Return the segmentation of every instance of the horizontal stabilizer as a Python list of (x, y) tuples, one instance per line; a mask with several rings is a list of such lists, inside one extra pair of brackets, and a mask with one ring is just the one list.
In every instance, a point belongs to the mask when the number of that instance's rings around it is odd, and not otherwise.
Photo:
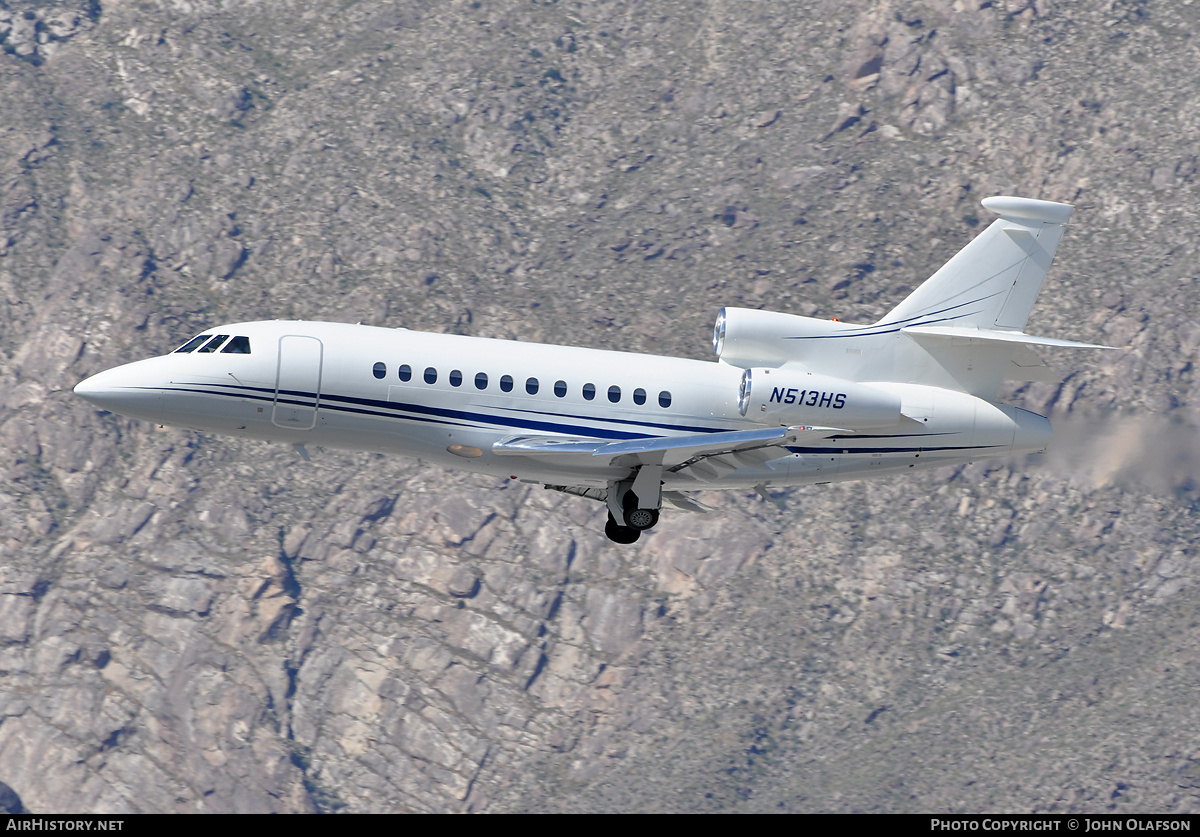
[(1045, 363), (1029, 345), (1011, 344), (1013, 349), (1005, 377), (1007, 380), (1025, 382), (1040, 382), (1061, 383), (1063, 379), (1062, 375)]
[(745, 431), (722, 431), (711, 433), (638, 439), (615, 442), (540, 436), (514, 436), (503, 439), (492, 445), (492, 452), (497, 455), (548, 456), (589, 455), (593, 457), (611, 457), (630, 456), (640, 461), (664, 463), (665, 457), (675, 461), (778, 445), (793, 444), (802, 439), (813, 439), (851, 432), (840, 428), (805, 426), (780, 427)]
[(1029, 335), (1021, 332), (965, 327), (943, 326), (908, 326), (901, 329), (902, 333), (918, 338), (963, 339), (990, 342), (1021, 344), (1032, 346), (1071, 348), (1114, 349), (1114, 347)]

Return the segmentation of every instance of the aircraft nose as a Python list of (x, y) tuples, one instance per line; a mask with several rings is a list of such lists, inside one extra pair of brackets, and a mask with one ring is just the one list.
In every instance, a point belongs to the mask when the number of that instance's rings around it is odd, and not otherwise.
[(74, 389), (75, 393), (100, 409), (132, 417), (158, 422), (162, 421), (162, 376), (152, 367), (158, 365), (141, 361), (101, 372), (82, 381)]
[(86, 379), (75, 386), (74, 393), (102, 409), (111, 409), (114, 404), (117, 388), (115, 384), (113, 372), (117, 370), (106, 370)]
[(104, 381), (107, 373), (103, 372), (85, 379), (74, 387), (73, 392), (91, 403), (104, 409), (108, 409), (105, 403), (109, 390)]

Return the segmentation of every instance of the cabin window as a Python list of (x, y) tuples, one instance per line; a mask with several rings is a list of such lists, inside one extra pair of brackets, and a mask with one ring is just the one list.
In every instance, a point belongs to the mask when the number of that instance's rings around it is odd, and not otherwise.
[(190, 353), (210, 338), (212, 336), (208, 334), (203, 334), (192, 339), (175, 351), (177, 353)]
[(474, 382), (477, 389), (484, 390), (488, 387), (488, 377), (486, 373), (481, 372), (476, 374)]
[(459, 387), (462, 383), (462, 373), (458, 370), (452, 370), (449, 376), (449, 383), (454, 387)]
[(596, 393), (596, 389), (594, 385), (589, 382), (582, 387), (582, 394), (585, 400), (592, 401), (595, 397)]
[(427, 367), (424, 371), (424, 381), (428, 384), (432, 384), (436, 383), (438, 376), (437, 370), (432, 367)]
[(386, 365), (382, 362), (376, 362), (373, 366), (373, 374), (376, 379), (383, 379), (386, 375)]
[(555, 396), (562, 398), (566, 396), (567, 392), (567, 384), (561, 380), (555, 383), (554, 388), (554, 392)]
[(658, 398), (658, 402), (661, 408), (667, 408), (671, 406), (672, 398), (670, 391), (660, 391)]
[(647, 398), (645, 390), (641, 388), (636, 388), (633, 393), (633, 400), (636, 405), (645, 405)]
[(526, 380), (525, 386), (527, 393), (531, 395), (537, 394), (539, 387), (539, 381), (535, 378), (531, 377)]
[(218, 335), (211, 340), (211, 341), (201, 348), (199, 350), (200, 353), (209, 353), (215, 351), (228, 339), (229, 335)]
[(619, 386), (614, 385), (609, 387), (607, 395), (608, 399), (611, 403), (619, 403), (621, 396), (621, 390)]
[(251, 354), (249, 338), (245, 336), (236, 336), (222, 349), (222, 353), (228, 353)]
[(514, 379), (509, 375), (503, 375), (500, 380), (500, 387), (503, 392), (511, 392), (514, 386)]
[(410, 381), (412, 376), (412, 368), (407, 364), (402, 364), (398, 369), (398, 376), (401, 381), (406, 382)]

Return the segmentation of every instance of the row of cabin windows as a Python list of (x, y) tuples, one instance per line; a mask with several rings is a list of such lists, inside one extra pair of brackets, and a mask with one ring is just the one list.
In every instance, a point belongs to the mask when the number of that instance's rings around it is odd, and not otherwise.
[(222, 353), (251, 354), (249, 338), (245, 336), (235, 336), (230, 340), (230, 335), (215, 335), (204, 334), (194, 338), (175, 351), (178, 353), (189, 353), (198, 349), (198, 353), (207, 353), (216, 352), (219, 348)]
[[(499, 386), (501, 391), (507, 393), (512, 391), (515, 386), (514, 378), (507, 374), (500, 377)], [(474, 384), (477, 390), (486, 390), (489, 384), (489, 376), (482, 371), (474, 376)], [(531, 377), (526, 379), (524, 386), (527, 393), (533, 396), (539, 392), (540, 385), (537, 378)], [(585, 383), (581, 391), (584, 399), (590, 401), (596, 399), (597, 387), (591, 383)], [(398, 376), (401, 381), (408, 382), (412, 380), (413, 370), (407, 363), (398, 368)], [(618, 403), (621, 399), (622, 393), (619, 386), (613, 385), (607, 389), (607, 398), (612, 403)], [(423, 373), (423, 380), (428, 384), (435, 384), (438, 379), (438, 371), (433, 367), (427, 367)], [(553, 391), (556, 397), (563, 398), (567, 395), (568, 386), (564, 380), (554, 382)], [(631, 396), (636, 405), (644, 405), (647, 400), (647, 392), (642, 388), (636, 388)], [(458, 370), (452, 370), (449, 374), (448, 379), (451, 386), (458, 387), (463, 384), (463, 373)], [(387, 375), (387, 366), (382, 362), (375, 362), (372, 372), (375, 378), (382, 379)], [(658, 394), (658, 405), (665, 409), (671, 405), (671, 392), (663, 390)]]

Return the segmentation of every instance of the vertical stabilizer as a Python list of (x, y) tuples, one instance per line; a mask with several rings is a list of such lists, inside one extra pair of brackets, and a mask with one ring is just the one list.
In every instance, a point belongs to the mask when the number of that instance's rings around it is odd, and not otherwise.
[(881, 320), (879, 324), (964, 327), (988, 330), (1021, 331), (1025, 325), (1073, 209), (1072, 205), (1017, 197), (991, 197), (981, 201), (984, 207), (1001, 216)]

